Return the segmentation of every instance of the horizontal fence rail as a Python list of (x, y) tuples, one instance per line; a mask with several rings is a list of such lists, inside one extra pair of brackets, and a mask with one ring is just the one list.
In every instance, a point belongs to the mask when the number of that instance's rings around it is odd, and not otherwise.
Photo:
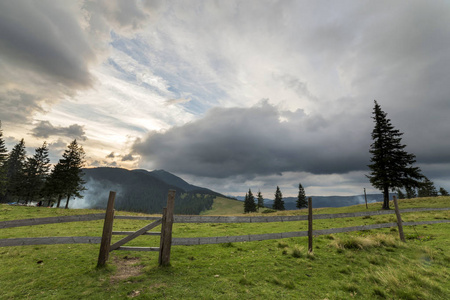
[(114, 216), (114, 219), (121, 219), (138, 220), (156, 220), (161, 219), (161, 216)]
[[(252, 223), (275, 222), (308, 221), (308, 215), (290, 216), (186, 216), (178, 215), (174, 217), (174, 223)], [(350, 213), (326, 214), (317, 214), (313, 215), (313, 220), (359, 217), (395, 214), (395, 210), (384, 210), (380, 211), (374, 211)], [(450, 208), (412, 208), (408, 209), (404, 209), (400, 210), (401, 213), (431, 211), (441, 211), (450, 210)]]
[(40, 245), (65, 244), (99, 244), (101, 240), (101, 237), (80, 236), (76, 237), (46, 237), (24, 238), (20, 238), (0, 239), (0, 247), (15, 246)]
[[(234, 236), (208, 237), (192, 238), (172, 238), (172, 245), (185, 245), (183, 246), (195, 245), (214, 244), (236, 242), (246, 242), (288, 238), (297, 237), (304, 237), (308, 235), (308, 231), (299, 231), (297, 232), (271, 233), (265, 234)], [(101, 237), (81, 237), (49, 237), (27, 238), (20, 238), (0, 239), (0, 247), (15, 246), (40, 245), (63, 244), (100, 244)], [(397, 223), (383, 223), (381, 224), (366, 225), (340, 228), (336, 228), (317, 230), (313, 230), (313, 235), (316, 236), (338, 233), (376, 229), (393, 227), (397, 227)], [(450, 223), (450, 220), (438, 220), (434, 221), (406, 222), (402, 225), (407, 226), (428, 225), (442, 223)], [(159, 247), (125, 247), (121, 246), (116, 250), (158, 251)]]
[[(308, 219), (308, 215), (294, 216), (185, 216), (179, 215), (174, 217), (174, 223), (251, 223), (305, 221)], [(192, 245), (211, 244), (235, 242), (254, 241), (295, 237), (301, 237), (309, 235), (307, 231), (274, 233), (252, 235), (188, 238), (172, 238), (172, 245)], [(50, 237), (20, 238), (0, 239), (0, 247), (13, 246), (38, 245), (63, 244), (99, 244), (101, 241), (101, 237)], [(106, 216), (103, 212), (99, 214), (93, 214), (69, 216), (52, 217), (5, 221), (0, 222), (0, 229), (7, 228), (70, 222), (101, 220)], [(326, 229), (313, 231), (314, 236), (337, 233), (393, 227), (397, 226), (397, 223), (385, 223), (378, 224), (339, 228)], [(391, 210), (385, 211), (376, 211), (351, 213), (329, 214), (319, 214), (313, 215), (313, 219), (317, 220), (322, 219), (345, 218), (395, 214), (395, 211)], [(443, 211), (450, 210), (450, 208), (412, 208), (399, 210), (403, 213), (430, 211)], [(157, 216), (114, 216), (115, 219), (148, 220), (157, 220), (162, 218)], [(408, 222), (403, 222), (403, 226), (410, 226), (443, 223), (449, 223), (450, 220), (438, 220), (434, 221)], [(157, 247), (134, 247), (133, 248), (140, 251), (156, 251)], [(129, 235), (133, 232), (118, 231), (112, 233), (118, 235)], [(143, 235), (158, 235), (161, 233), (155, 232), (147, 232)], [(130, 247), (119, 246), (117, 250), (124, 250), (131, 249)]]
[[(300, 231), (296, 232), (273, 233), (265, 234), (248, 235), (236, 236), (205, 237), (195, 238), (172, 238), (172, 245), (195, 245), (214, 244), (238, 242), (246, 242), (288, 238), (297, 237), (304, 237), (308, 236), (308, 231)], [(335, 228), (319, 230), (313, 230), (313, 235), (316, 236), (347, 232), (368, 230), (375, 229), (396, 227), (398, 223), (383, 223), (381, 224), (365, 225), (340, 228)], [(407, 226), (425, 225), (441, 223), (450, 223), (450, 220), (441, 220), (437, 221), (406, 222), (402, 225)]]
[(73, 222), (88, 221), (99, 220), (103, 220), (105, 216), (104, 212), (99, 214), (76, 215), (70, 216), (51, 217), (39, 218), (28, 219), (16, 220), (6, 221), (0, 222), (0, 229), (7, 228), (27, 226), (41, 225), (58, 223)]

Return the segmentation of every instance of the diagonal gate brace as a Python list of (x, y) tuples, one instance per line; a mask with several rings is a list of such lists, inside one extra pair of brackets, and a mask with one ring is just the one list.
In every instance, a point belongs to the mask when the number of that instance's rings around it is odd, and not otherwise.
[(150, 224), (149, 224), (133, 233), (122, 239), (110, 246), (110, 252), (119, 248), (119, 247), (132, 240), (143, 234), (149, 230), (150, 230), (156, 227), (162, 223), (162, 219), (159, 219), (154, 222)]

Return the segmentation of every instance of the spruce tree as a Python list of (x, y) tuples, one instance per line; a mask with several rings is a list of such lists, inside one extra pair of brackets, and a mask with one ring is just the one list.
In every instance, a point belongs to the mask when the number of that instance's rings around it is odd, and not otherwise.
[(244, 203), (244, 213), (256, 212), (256, 206), (254, 197), (251, 191), (251, 189), (250, 188), (248, 192), (246, 195)]
[(80, 198), (83, 196), (79, 193), (84, 190), (85, 190), (82, 169), (85, 162), (85, 153), (83, 147), (79, 145), (75, 139), (68, 146), (63, 155), (63, 158), (59, 160), (53, 171), (53, 187), (59, 196), (58, 204), (58, 208), (63, 194), (66, 198), (66, 203), (65, 208), (68, 208), (70, 197), (76, 197)]
[(370, 175), (366, 176), (370, 179), (371, 184), (382, 191), (384, 196), (382, 209), (389, 209), (389, 191), (404, 187), (419, 187), (422, 177), (420, 168), (411, 166), (416, 162), (415, 155), (407, 152), (404, 149), (406, 145), (401, 144), (401, 139), (402, 133), (395, 129), (388, 118), (386, 113), (382, 111), (380, 105), (375, 101), (373, 113), (373, 117), (375, 125), (371, 135), (373, 140), (369, 151), (372, 155), (369, 167), (371, 171)]
[(8, 152), (3, 137), (3, 132), (1, 126), (1, 120), (0, 123), (0, 203), (3, 199), (4, 195), (6, 192), (7, 181), (6, 172), (6, 163), (8, 154), (6, 153)]
[(26, 201), (30, 200), (31, 201), (40, 196), (44, 186), (49, 171), (50, 165), (50, 160), (48, 157), (48, 147), (45, 141), (42, 146), (35, 149), (35, 153), (33, 157), (27, 158), (26, 165), (25, 169), (26, 179), (25, 187), (27, 192), (27, 196)]
[(25, 164), (26, 156), (25, 143), (23, 138), (19, 143), (15, 145), (8, 156), (6, 163), (6, 178), (7, 182), (6, 187), (6, 197), (5, 197), (7, 201), (14, 197), (18, 198), (19, 202), (24, 195), (25, 191), (23, 185), (25, 181)]
[(299, 185), (299, 191), (296, 203), (296, 207), (299, 209), (308, 207), (308, 203), (306, 198), (305, 191), (301, 183)]
[(66, 190), (65, 186), (66, 182), (65, 177), (63, 166), (59, 161), (54, 167), (52, 171), (45, 184), (43, 191), (44, 196), (48, 199), (48, 207), (53, 200), (55, 196), (57, 200), (57, 208), (60, 208), (60, 203), (65, 194), (65, 190)]
[(257, 208), (259, 212), (259, 208), (264, 208), (264, 200), (263, 196), (260, 191), (258, 191), (257, 198)]
[(6, 162), (7, 156), (8, 156), (6, 147), (5, 142), (3, 137), (3, 133), (1, 125), (2, 124), (0, 120), (0, 167)]
[(283, 199), (282, 194), (278, 186), (277, 187), (275, 194), (275, 197), (273, 205), (273, 209), (280, 210), (285, 210), (284, 203)]

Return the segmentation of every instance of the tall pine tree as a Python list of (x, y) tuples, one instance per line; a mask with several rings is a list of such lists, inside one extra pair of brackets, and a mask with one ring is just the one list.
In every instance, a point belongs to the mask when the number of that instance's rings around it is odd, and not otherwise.
[(373, 140), (369, 151), (372, 155), (369, 167), (371, 171), (370, 175), (366, 176), (370, 179), (371, 184), (382, 191), (384, 196), (382, 209), (389, 209), (389, 191), (404, 187), (416, 187), (420, 186), (420, 181), (423, 177), (419, 168), (411, 166), (416, 162), (415, 155), (407, 152), (404, 149), (406, 145), (401, 144), (401, 139), (402, 133), (395, 129), (388, 118), (386, 113), (382, 111), (380, 105), (375, 101), (373, 113), (373, 117), (375, 125), (371, 135)]
[(42, 146), (35, 149), (35, 153), (33, 157), (28, 157), (26, 162), (25, 171), (26, 179), (24, 188), (25, 187), (27, 193), (26, 202), (30, 201), (35, 200), (36, 197), (40, 197), (46, 180), (47, 178), (50, 166), (50, 160), (48, 157), (48, 147), (45, 141)]
[(301, 183), (299, 185), (299, 191), (296, 203), (296, 207), (299, 209), (303, 208), (307, 208), (308, 207), (308, 203), (306, 198), (305, 191)]
[(2, 201), (4, 196), (6, 192), (7, 181), (6, 172), (6, 164), (8, 153), (7, 155), (7, 150), (4, 139), (3, 138), (3, 132), (1, 126), (1, 120), (0, 122), (0, 202)]
[(282, 194), (278, 186), (277, 187), (275, 194), (275, 197), (273, 205), (273, 209), (280, 210), (285, 210), (284, 203), (283, 199)]
[(74, 140), (68, 146), (64, 153), (62, 158), (55, 167), (52, 174), (55, 185), (54, 187), (58, 194), (59, 194), (58, 205), (59, 206), (62, 194), (66, 197), (66, 203), (65, 208), (67, 209), (69, 204), (69, 200), (73, 197), (81, 198), (83, 196), (79, 193), (84, 190), (85, 190), (82, 169), (85, 162), (85, 153), (83, 147)]
[(7, 182), (6, 187), (6, 195), (5, 199), (8, 201), (15, 197), (19, 202), (23, 196), (24, 198), (25, 191), (23, 187), (25, 180), (25, 172), (26, 152), (24, 138), (19, 143), (15, 145), (9, 154), (6, 163), (6, 178)]

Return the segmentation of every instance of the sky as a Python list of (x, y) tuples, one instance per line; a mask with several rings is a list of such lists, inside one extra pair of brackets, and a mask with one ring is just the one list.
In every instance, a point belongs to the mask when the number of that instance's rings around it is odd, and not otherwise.
[(23, 137), (29, 156), (45, 141), (49, 144), (52, 163), (56, 163), (69, 143), (75, 138), (85, 148), (87, 167), (107, 166), (149, 170), (163, 169), (181, 177), (190, 183), (209, 188), (227, 195), (242, 195), (249, 190), (262, 192), (265, 198), (272, 198), (278, 185), (284, 196), (296, 196), (300, 182), (308, 195), (351, 195), (376, 192), (368, 181), (374, 99), (380, 104), (395, 128), (404, 133), (402, 143), (408, 145), (405, 150), (416, 155), (417, 165), (437, 187), (450, 188), (450, 1), (232, 1), (186, 1), (102, 0), (96, 1), (18, 0), (0, 2), (0, 119), (8, 151)]

